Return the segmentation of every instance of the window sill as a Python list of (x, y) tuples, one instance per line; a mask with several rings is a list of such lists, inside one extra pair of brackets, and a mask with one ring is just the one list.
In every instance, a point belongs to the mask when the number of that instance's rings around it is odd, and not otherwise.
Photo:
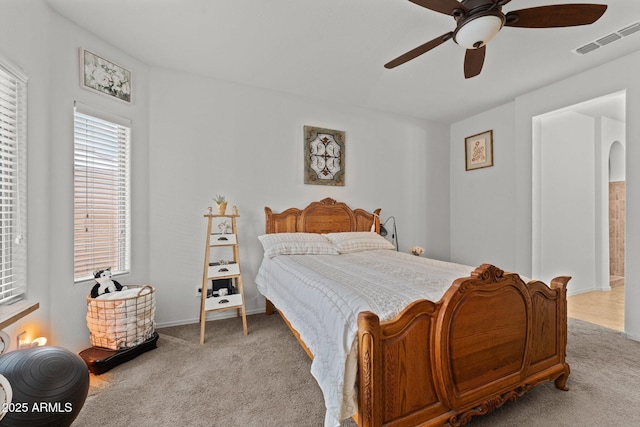
[(39, 302), (31, 302), (27, 300), (22, 300), (13, 304), (4, 306), (0, 306), (0, 330), (1, 330), (14, 323), (39, 308)]

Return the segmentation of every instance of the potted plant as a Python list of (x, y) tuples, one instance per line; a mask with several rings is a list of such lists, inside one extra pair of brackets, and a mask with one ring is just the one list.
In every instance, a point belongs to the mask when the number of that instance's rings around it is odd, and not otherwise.
[(224, 215), (226, 210), (227, 204), (226, 200), (224, 195), (219, 194), (215, 196), (214, 200), (217, 206), (217, 210), (219, 215)]

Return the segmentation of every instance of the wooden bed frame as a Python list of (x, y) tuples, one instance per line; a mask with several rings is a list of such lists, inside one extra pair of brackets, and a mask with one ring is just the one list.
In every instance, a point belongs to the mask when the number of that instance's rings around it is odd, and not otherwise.
[[(464, 425), (474, 416), (486, 414), (519, 397), (539, 383), (552, 380), (559, 389), (568, 390), (565, 384), (570, 373), (569, 365), (565, 361), (567, 336), (566, 287), (570, 277), (558, 277), (552, 280), (550, 287), (539, 281), (524, 283), (517, 274), (506, 273), (493, 265), (483, 264), (468, 277), (455, 280), (439, 302), (420, 300), (411, 304), (392, 321), (382, 322), (371, 312), (360, 313), (358, 321), (358, 415), (354, 418), (360, 427)], [(278, 214), (265, 207), (267, 233), (294, 232), (314, 232), (318, 233), (352, 231), (379, 231), (379, 208), (372, 214), (360, 209), (351, 210), (346, 204), (327, 198), (301, 209), (291, 208)], [(290, 323), (282, 316), (309, 356), (313, 356)], [(273, 313), (274, 306), (267, 299), (267, 314)]]

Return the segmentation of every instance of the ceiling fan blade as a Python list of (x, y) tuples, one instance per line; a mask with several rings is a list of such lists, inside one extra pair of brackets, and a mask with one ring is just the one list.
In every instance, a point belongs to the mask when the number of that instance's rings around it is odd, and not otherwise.
[(385, 68), (390, 69), (398, 66), (421, 55), (438, 46), (448, 40), (452, 38), (454, 32), (449, 32), (438, 37), (415, 48), (408, 52), (385, 64)]
[(453, 15), (455, 9), (467, 12), (468, 8), (463, 4), (456, 0), (409, 0), (416, 4), (434, 11), (449, 15)]
[(562, 4), (560, 5), (553, 5), (536, 7), (511, 11), (506, 14), (506, 19), (505, 26), (531, 28), (544, 28), (576, 26), (592, 24), (600, 18), (607, 9), (607, 5), (591, 4)]
[(471, 78), (477, 76), (482, 70), (485, 57), (486, 49), (486, 44), (481, 47), (476, 49), (467, 49), (465, 54), (464, 69), (465, 78)]

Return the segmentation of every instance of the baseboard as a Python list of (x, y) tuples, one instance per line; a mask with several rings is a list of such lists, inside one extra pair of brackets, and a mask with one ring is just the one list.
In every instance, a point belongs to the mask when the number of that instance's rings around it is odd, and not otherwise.
[[(190, 319), (187, 319), (175, 321), (163, 322), (156, 322), (156, 329), (168, 327), (179, 326), (197, 323), (199, 323), (199, 318), (194, 318)], [(229, 318), (233, 318), (237, 316), (234, 310), (227, 310), (216, 313), (209, 313), (207, 316), (207, 321), (214, 320), (219, 320)], [(251, 315), (256, 314), (265, 313), (264, 307), (262, 308), (254, 309), (246, 311), (246, 315)]]
[(621, 334), (623, 337), (631, 340), (640, 342), (640, 337), (635, 336), (627, 333), (626, 332), (622, 332)]
[[(567, 296), (573, 296), (577, 295), (594, 291), (606, 292), (610, 292), (612, 288), (608, 287), (606, 288), (595, 288), (583, 289), (571, 291), (568, 288), (567, 292)], [(570, 281), (569, 283), (569, 288), (570, 286)]]

